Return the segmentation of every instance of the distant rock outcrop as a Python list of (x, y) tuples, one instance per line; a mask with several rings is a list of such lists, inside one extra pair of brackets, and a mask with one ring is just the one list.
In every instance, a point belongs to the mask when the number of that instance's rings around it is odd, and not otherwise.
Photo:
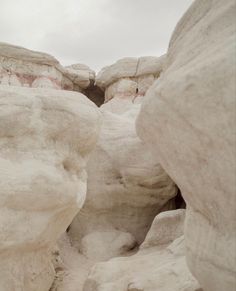
[(144, 96), (148, 88), (151, 86), (155, 79), (159, 77), (164, 65), (165, 59), (165, 55), (159, 57), (151, 57), (129, 58), (125, 58), (118, 61), (114, 64), (110, 66), (104, 68), (100, 71), (96, 77), (96, 85), (105, 91), (105, 102), (115, 97), (128, 97), (129, 99), (130, 95)]
[(85, 89), (89, 87), (91, 83), (95, 81), (95, 72), (90, 69), (87, 65), (81, 64), (75, 64), (65, 67), (68, 77), (73, 79), (74, 86), (78, 85), (78, 91), (82, 89)]
[(81, 92), (86, 89), (92, 84), (94, 84), (95, 78), (95, 72), (91, 70), (88, 66), (80, 64), (75, 64), (64, 68), (55, 58), (47, 54), (30, 50), (17, 46), (4, 43), (0, 43), (0, 85), (7, 85), (40, 88), (47, 88), (62, 89)]

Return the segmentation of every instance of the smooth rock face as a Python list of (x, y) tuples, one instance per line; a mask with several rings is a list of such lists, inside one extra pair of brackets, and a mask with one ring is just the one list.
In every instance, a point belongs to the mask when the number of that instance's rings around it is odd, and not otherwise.
[(158, 215), (157, 215), (153, 221), (152, 225), (145, 239), (140, 248), (142, 249), (154, 246), (167, 244), (173, 241), (183, 235), (183, 231), (185, 216), (185, 209), (177, 209), (179, 210), (166, 211), (162, 212)]
[(85, 255), (89, 259), (91, 259), (96, 261), (100, 261), (112, 258), (119, 255), (127, 252), (132, 249), (136, 246), (136, 241), (133, 235), (127, 232), (118, 231), (114, 229), (115, 230), (107, 231), (106, 229), (103, 231), (95, 231), (90, 233), (82, 238), (80, 246), (80, 252)]
[(177, 26), (170, 42), (165, 67), (159, 80), (150, 88), (142, 106), (141, 112), (137, 121), (137, 129), (139, 134), (150, 146), (167, 172), (179, 186), (187, 204), (185, 231), (185, 236), (188, 266), (205, 291), (233, 291), (236, 285), (236, 214), (235, 210), (236, 200), (236, 142), (235, 127), (236, 121), (235, 82), (236, 68), (235, 57), (236, 53), (235, 44), (236, 27), (235, 18), (236, 2), (231, 0), (223, 1), (198, 0), (194, 2)]
[[(135, 120), (141, 105), (137, 103), (133, 104), (131, 100), (122, 107), (122, 99), (115, 98), (110, 101), (101, 107), (101, 111), (103, 118), (103, 123), (99, 139), (96, 147), (89, 159), (87, 168), (88, 174), (88, 190), (85, 204), (80, 213), (76, 216), (71, 225), (69, 233), (74, 243), (82, 253), (91, 259), (103, 260), (126, 253), (144, 240), (146, 234), (155, 216), (166, 207), (166, 209), (173, 207), (173, 203), (169, 202), (176, 194), (176, 186), (162, 168), (159, 163), (155, 161), (147, 147), (138, 137), (135, 130)], [(120, 103), (118, 113), (110, 112), (109, 103), (116, 100)]]
[(95, 72), (93, 71), (87, 66), (83, 64), (75, 64), (65, 67), (66, 70), (69, 78), (72, 77), (73, 79), (74, 86), (76, 85), (80, 88), (85, 89), (89, 87), (91, 83), (95, 81)]
[(0, 283), (0, 291), (22, 290), (27, 291), (48, 291), (54, 278), (54, 271), (51, 261), (51, 250), (57, 239), (66, 229), (75, 215), (82, 206), (85, 199), (87, 174), (85, 168), (88, 153), (92, 150), (96, 142), (100, 124), (100, 115), (94, 104), (81, 94), (72, 92), (44, 89), (38, 89), (4, 86), (0, 86)]
[(72, 246), (69, 238), (66, 232), (57, 240), (57, 252), (56, 261), (54, 258), (54, 264), (56, 272), (57, 272), (52, 286), (49, 291), (82, 291), (84, 283), (88, 275), (90, 270), (95, 262), (88, 259), (80, 253), (78, 251), (75, 247)]
[(124, 58), (119, 60), (114, 64), (110, 66), (104, 68), (100, 71), (96, 77), (96, 81), (97, 85), (104, 88), (108, 86), (116, 81), (121, 78), (134, 77), (145, 75), (159, 75), (161, 71), (164, 62), (165, 56), (160, 57), (151, 57), (129, 58)]
[(79, 92), (89, 87), (90, 83), (93, 83), (95, 79), (95, 73), (87, 66), (80, 64), (76, 64), (65, 68), (53, 57), (47, 54), (33, 51), (20, 47), (4, 43), (0, 43), (0, 85), (20, 86), (24, 87), (43, 88), (49, 88), (70, 90), (79, 91)]
[[(177, 210), (160, 213), (155, 219), (156, 226), (152, 226), (147, 236), (149, 240), (144, 242), (145, 248), (143, 248), (135, 255), (127, 257), (114, 258), (109, 261), (101, 263), (97, 263), (92, 269), (84, 285), (84, 291), (112, 291), (116, 290), (123, 291), (174, 291), (200, 291), (199, 285), (188, 270), (185, 260), (184, 251), (183, 226), (184, 216), (185, 210)], [(150, 237), (156, 237), (155, 244), (154, 241), (150, 244)], [(176, 231), (173, 231), (172, 222), (175, 221)], [(159, 242), (161, 237), (164, 243)]]
[(162, 70), (165, 60), (165, 56), (158, 57), (125, 58), (118, 61), (114, 64), (110, 66), (104, 68), (100, 71), (96, 77), (96, 85), (101, 88), (105, 91), (105, 100), (106, 102), (110, 100), (115, 97), (130, 98), (133, 94), (133, 97), (144, 96), (148, 88), (153, 84), (154, 80), (158, 78)]

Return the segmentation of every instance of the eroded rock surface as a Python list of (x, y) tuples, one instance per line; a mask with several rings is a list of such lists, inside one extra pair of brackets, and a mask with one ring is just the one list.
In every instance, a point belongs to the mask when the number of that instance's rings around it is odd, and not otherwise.
[(77, 85), (77, 91), (88, 88), (92, 82), (93, 83), (95, 80), (95, 72), (88, 67), (87, 65), (81, 64), (75, 64), (65, 67), (66, 71), (66, 74), (68, 77), (73, 79), (74, 89), (75, 90)]
[(165, 61), (165, 55), (159, 57), (150, 57), (130, 58), (126, 58), (119, 60), (114, 64), (110, 66), (104, 68), (100, 71), (96, 77), (96, 85), (101, 88), (105, 91), (105, 102), (115, 97), (130, 98), (131, 95), (136, 96), (144, 96), (147, 90), (160, 75)]
[[(99, 139), (95, 149), (91, 155), (87, 166), (88, 176), (88, 190), (85, 204), (81, 211), (72, 222), (69, 233), (73, 242), (84, 255), (91, 259), (99, 260), (106, 260), (112, 257), (124, 254), (136, 247), (143, 241), (150, 226), (155, 216), (166, 207), (166, 209), (170, 209), (174, 206), (171, 200), (176, 194), (177, 190), (175, 185), (162, 168), (159, 163), (155, 161), (147, 147), (138, 137), (135, 130), (135, 120), (140, 108), (140, 102), (132, 103), (132, 95), (129, 100), (120, 98), (114, 98), (101, 107), (101, 111), (103, 119), (103, 123)], [(109, 102), (116, 102), (120, 104), (119, 107), (115, 105), (113, 109), (110, 108)]]
[[(167, 55), (160, 57), (125, 58), (99, 72), (98, 76), (87, 66), (78, 63), (65, 68), (52, 56), (0, 42), (0, 291), (198, 291), (233, 291), (236, 285), (236, 136), (235, 132), (236, 116), (235, 85), (236, 65), (236, 27), (235, 18), (236, 4), (234, 0), (196, 0), (179, 22), (171, 39)], [(179, 187), (187, 205), (186, 211), (182, 209), (167, 211), (176, 207), (174, 198), (177, 192), (175, 181)], [(62, 90), (82, 91), (98, 105), (102, 104), (105, 94), (105, 103), (99, 110), (81, 94)], [(103, 122), (99, 138), (101, 118)]]
[[(112, 291), (116, 290), (123, 291), (174, 291), (200, 291), (199, 285), (189, 271), (185, 261), (184, 250), (183, 225), (185, 210), (176, 210), (160, 213), (155, 219), (154, 225), (151, 228), (144, 242), (143, 247), (138, 253), (132, 256), (126, 257), (115, 258), (103, 263), (97, 263), (92, 269), (84, 286), (84, 291)], [(176, 227), (176, 232), (173, 228), (173, 222)]]
[(137, 123), (138, 133), (150, 146), (167, 172), (179, 186), (187, 204), (185, 232), (186, 251), (188, 266), (205, 291), (233, 291), (236, 285), (236, 214), (235, 210), (236, 200), (236, 145), (235, 126), (236, 122), (235, 81), (236, 70), (235, 57), (236, 53), (235, 44), (236, 27), (235, 18), (236, 5), (235, 1), (228, 0), (223, 2), (218, 0), (196, 1), (186, 13), (177, 26), (171, 39), (164, 69), (160, 78), (150, 89), (144, 101)]
[(0, 43), (0, 85), (6, 85), (39, 88), (47, 88), (71, 90), (79, 92), (89, 87), (90, 83), (94, 83), (95, 77), (95, 73), (87, 66), (80, 64), (71, 65), (65, 68), (53, 57), (45, 53), (30, 50), (17, 46), (4, 43)]
[(52, 264), (51, 251), (59, 236), (64, 232), (71, 221), (83, 204), (86, 194), (86, 164), (87, 156), (95, 145), (100, 125), (100, 115), (95, 105), (81, 94), (73, 92), (45, 89), (39, 89), (5, 86), (0, 86), (0, 291), (22, 290), (27, 291), (48, 291), (54, 278), (54, 270)]

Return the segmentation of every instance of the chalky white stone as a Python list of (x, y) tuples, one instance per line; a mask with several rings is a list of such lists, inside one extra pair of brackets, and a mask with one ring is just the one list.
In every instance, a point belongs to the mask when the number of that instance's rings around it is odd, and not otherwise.
[(126, 257), (121, 257), (112, 259), (106, 262), (95, 264), (91, 270), (84, 286), (83, 291), (112, 291), (116, 290), (123, 291), (174, 291), (201, 291), (200, 287), (198, 283), (188, 270), (185, 259), (185, 253), (183, 233), (183, 225), (185, 210), (179, 208), (179, 210), (163, 212), (157, 216), (145, 240), (142, 248), (134, 255)]
[(88, 66), (80, 64), (75, 64), (64, 68), (54, 57), (45, 53), (33, 51), (25, 48), (0, 42), (0, 85), (20, 86), (24, 87), (60, 89), (71, 90), (80, 92), (89, 87), (91, 83), (94, 83), (95, 78), (95, 74)]
[(236, 115), (235, 84), (236, 68), (235, 58), (236, 52), (236, 20), (235, 16), (236, 4), (234, 0), (220, 1), (200, 0), (195, 2), (185, 14), (178, 24), (171, 39), (166, 59), (165, 67), (159, 80), (150, 88), (142, 106), (141, 112), (137, 120), (137, 127), (138, 133), (151, 147), (166, 171), (178, 185), (187, 203), (186, 223), (185, 228), (186, 253), (188, 266), (205, 291), (233, 291), (236, 285), (236, 213), (235, 209), (236, 201), (236, 137), (235, 133)]
[(59, 90), (25, 88), (9, 86), (0, 86), (0, 291), (22, 290), (27, 291), (48, 291), (54, 279), (54, 271), (51, 260), (51, 250), (59, 236), (63, 233), (83, 204), (86, 196), (87, 181), (86, 166), (87, 156), (95, 145), (100, 125), (100, 114), (95, 105), (84, 96), (78, 93)]

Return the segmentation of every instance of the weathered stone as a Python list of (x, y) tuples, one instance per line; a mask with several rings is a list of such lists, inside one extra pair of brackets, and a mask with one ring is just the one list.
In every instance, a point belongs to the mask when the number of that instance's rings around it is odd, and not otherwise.
[(235, 99), (236, 85), (235, 81), (236, 69), (235, 57), (236, 53), (235, 43), (236, 27), (235, 19), (236, 3), (232, 0), (223, 1), (198, 0), (193, 4), (178, 24), (171, 39), (166, 59), (165, 67), (159, 80), (150, 88), (142, 106), (137, 122), (138, 133), (151, 147), (155, 155), (168, 173), (180, 188), (187, 205), (185, 236), (188, 266), (205, 291), (233, 291), (236, 285), (236, 213), (235, 209), (236, 201), (236, 137), (235, 133), (236, 115), (236, 103)]
[[(115, 256), (122, 255), (142, 242), (155, 216), (166, 207), (166, 209), (174, 207), (173, 203), (169, 202), (176, 194), (176, 186), (162, 168), (159, 163), (154, 160), (146, 145), (138, 138), (135, 129), (135, 119), (141, 105), (137, 103), (133, 104), (130, 98), (127, 104), (122, 106), (123, 99), (115, 98), (110, 101), (101, 107), (101, 111), (103, 118), (103, 123), (99, 139), (96, 147), (89, 159), (87, 168), (88, 174), (88, 188), (86, 202), (80, 213), (75, 217), (71, 225), (69, 233), (73, 241), (80, 251), (90, 259), (105, 260)], [(109, 112), (109, 103), (115, 101), (120, 102), (119, 114)], [(117, 108), (115, 103), (114, 110)]]
[(47, 88), (71, 90), (77, 91), (79, 92), (89, 87), (92, 82), (93, 85), (95, 78), (95, 73), (87, 66), (80, 64), (71, 65), (65, 68), (53, 57), (47, 54), (30, 50), (17, 46), (4, 43), (0, 43), (0, 84), (3, 85), (18, 86), (40, 88)]
[(105, 103), (115, 97), (124, 98), (130, 98), (130, 96), (136, 97), (139, 96), (144, 96), (147, 90), (159, 76), (163, 68), (165, 60), (165, 56), (160, 57), (152, 57), (130, 58), (125, 58), (118, 61), (114, 64), (110, 66), (104, 68), (100, 71), (96, 77), (96, 85), (101, 88), (105, 91)]
[(85, 199), (87, 174), (85, 169), (87, 156), (95, 145), (100, 125), (100, 115), (94, 104), (81, 94), (73, 92), (45, 89), (38, 89), (4, 86), (0, 86), (0, 291), (22, 290), (27, 291), (48, 291), (54, 278), (54, 270), (52, 264), (51, 250), (59, 236), (64, 232), (74, 216), (82, 206)]
[[(132, 256), (126, 257), (115, 258), (103, 263), (98, 263), (92, 268), (84, 286), (84, 291), (111, 291), (115, 290), (124, 291), (173, 291), (194, 291), (199, 290), (199, 285), (189, 271), (185, 261), (184, 250), (184, 240), (180, 230), (183, 226), (184, 214), (184, 210), (178, 210), (174, 211), (168, 211), (158, 215), (155, 220), (159, 226), (158, 233), (156, 226), (152, 226), (148, 234), (148, 241), (145, 240), (144, 244), (146, 247), (141, 249), (138, 253)], [(176, 218), (175, 226), (177, 226), (176, 233), (172, 226), (174, 218)], [(154, 238), (156, 235), (156, 241), (150, 244), (150, 237)], [(163, 239), (162, 243), (159, 238)]]

